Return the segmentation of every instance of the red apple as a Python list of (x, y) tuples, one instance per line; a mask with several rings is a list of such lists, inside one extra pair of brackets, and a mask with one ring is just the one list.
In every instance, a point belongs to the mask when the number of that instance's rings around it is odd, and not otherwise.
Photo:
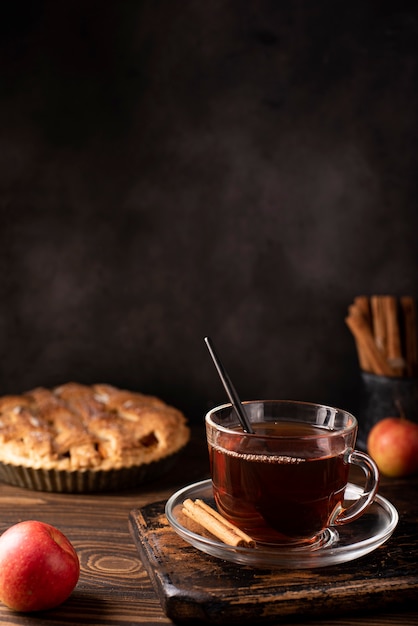
[(375, 461), (382, 474), (393, 477), (399, 477), (413, 474), (418, 472), (418, 424), (402, 417), (388, 417), (381, 420), (374, 425), (369, 433), (367, 441), (367, 448), (370, 455)]
[(17, 611), (28, 612), (49, 609), (57, 606), (67, 599), (76, 585), (79, 577), (80, 567), (78, 556), (73, 546), (64, 534), (56, 528), (44, 522), (28, 520), (16, 524), (8, 528), (0, 537), (0, 600), (8, 607)]

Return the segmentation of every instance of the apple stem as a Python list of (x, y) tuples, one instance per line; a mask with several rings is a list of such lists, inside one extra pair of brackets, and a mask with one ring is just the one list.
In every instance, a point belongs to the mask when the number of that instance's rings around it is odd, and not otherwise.
[(395, 405), (396, 405), (401, 419), (405, 419), (405, 413), (403, 409), (402, 404), (399, 398), (396, 398), (395, 401)]

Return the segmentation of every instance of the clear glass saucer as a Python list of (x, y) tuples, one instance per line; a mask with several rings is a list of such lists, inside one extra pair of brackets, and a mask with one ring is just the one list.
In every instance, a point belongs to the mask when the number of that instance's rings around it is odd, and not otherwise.
[[(329, 529), (327, 539), (318, 546), (296, 547), (275, 547), (259, 545), (253, 548), (229, 546), (219, 541), (201, 527), (196, 525), (182, 513), (182, 502), (188, 498), (194, 499), (200, 498), (214, 508), (211, 479), (192, 484), (181, 489), (172, 495), (166, 503), (165, 512), (168, 522), (177, 534), (190, 544), (201, 551), (215, 557), (239, 564), (255, 566), (261, 568), (278, 568), (289, 569), (316, 568), (350, 561), (370, 553), (390, 538), (399, 520), (397, 509), (387, 500), (378, 494), (367, 511), (362, 517), (351, 523)], [(348, 483), (345, 495), (346, 500), (356, 500), (363, 490), (353, 483)]]

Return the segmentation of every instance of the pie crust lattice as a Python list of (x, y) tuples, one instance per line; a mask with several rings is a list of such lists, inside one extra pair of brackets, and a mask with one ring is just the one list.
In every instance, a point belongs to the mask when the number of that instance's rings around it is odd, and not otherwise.
[(157, 462), (179, 451), (189, 440), (190, 434), (186, 419), (182, 412), (156, 397), (126, 390), (107, 384), (86, 385), (75, 382), (69, 382), (51, 389), (39, 387), (19, 395), (12, 395), (0, 397), (0, 459), (2, 463), (36, 469), (75, 471), (120, 469)]

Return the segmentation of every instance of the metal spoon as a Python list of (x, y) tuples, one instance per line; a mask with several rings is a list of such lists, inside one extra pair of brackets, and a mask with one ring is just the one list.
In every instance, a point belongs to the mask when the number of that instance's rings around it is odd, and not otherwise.
[(251, 433), (255, 433), (249, 421), (248, 417), (236, 391), (222, 363), (215, 350), (212, 342), (209, 337), (205, 337), (204, 339), (217, 370), (231, 403), (233, 406), (236, 412), (244, 432)]

